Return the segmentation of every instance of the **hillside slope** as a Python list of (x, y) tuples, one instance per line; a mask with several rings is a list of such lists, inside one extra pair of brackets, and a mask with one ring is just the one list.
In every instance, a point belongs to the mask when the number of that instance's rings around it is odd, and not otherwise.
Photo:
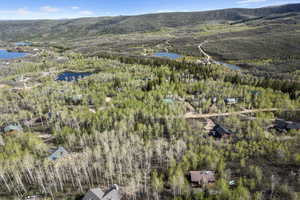
[(66, 20), (44, 20), (22, 21), (0, 21), (0, 40), (6, 41), (29, 40), (38, 40), (64, 38), (76, 38), (90, 36), (95, 36), (103, 34), (125, 34), (137, 32), (144, 32), (157, 31), (163, 28), (171, 27), (192, 26), (212, 22), (238, 22), (255, 18), (277, 14), (294, 13), (300, 12), (300, 4), (290, 4), (276, 7), (269, 7), (254, 9), (229, 9), (199, 12), (175, 13), (167, 13), (151, 14), (135, 16), (101, 17), (95, 18), (86, 18)]

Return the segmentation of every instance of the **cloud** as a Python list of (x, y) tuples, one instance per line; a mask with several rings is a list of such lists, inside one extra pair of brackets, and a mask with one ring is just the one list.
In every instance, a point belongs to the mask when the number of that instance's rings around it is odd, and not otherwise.
[(40, 8), (40, 11), (50, 13), (57, 12), (61, 10), (58, 8), (53, 7), (49, 6), (44, 6)]
[(79, 10), (81, 8), (77, 6), (72, 6), (71, 9), (74, 10)]
[(79, 15), (87, 16), (91, 16), (95, 14), (91, 11), (87, 10), (83, 10), (79, 12)]
[(16, 10), (16, 14), (21, 15), (27, 15), (31, 13), (30, 11), (25, 8), (20, 8)]
[(243, 0), (241, 1), (236, 2), (239, 4), (244, 4), (257, 3), (264, 2), (268, 0)]

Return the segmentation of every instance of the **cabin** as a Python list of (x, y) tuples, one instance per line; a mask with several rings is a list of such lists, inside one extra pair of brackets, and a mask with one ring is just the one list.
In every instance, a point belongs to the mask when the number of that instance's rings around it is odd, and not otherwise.
[(114, 184), (111, 188), (104, 192), (99, 188), (90, 189), (82, 199), (83, 200), (121, 200), (121, 196), (118, 185)]
[(225, 98), (224, 101), (227, 105), (230, 105), (237, 104), (239, 99), (237, 98)]
[(55, 161), (64, 157), (69, 154), (64, 147), (60, 147), (52, 153), (48, 158), (49, 160), (54, 161)]
[(205, 171), (190, 171), (189, 174), (189, 179), (192, 185), (192, 186), (196, 187), (200, 187), (208, 185), (214, 183), (216, 180), (215, 176), (215, 172), (213, 171), (209, 171), (203, 170)]
[(20, 125), (16, 124), (12, 124), (7, 126), (4, 128), (4, 133), (7, 134), (12, 134), (18, 132), (22, 132), (23, 130), (23, 129)]
[(232, 132), (221, 125), (217, 124), (212, 130), (210, 133), (210, 135), (214, 137), (219, 139), (226, 138), (230, 137), (233, 133)]

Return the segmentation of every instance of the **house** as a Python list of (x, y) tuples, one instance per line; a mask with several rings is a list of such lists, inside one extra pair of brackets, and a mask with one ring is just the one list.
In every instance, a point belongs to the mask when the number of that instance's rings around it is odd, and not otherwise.
[(238, 98), (225, 98), (224, 101), (227, 105), (237, 104), (238, 102)]
[(286, 121), (284, 120), (279, 119), (275, 121), (275, 125), (274, 127), (277, 131), (281, 132), (296, 131), (300, 131), (300, 123), (293, 122), (289, 121)]
[(167, 98), (163, 99), (163, 102), (167, 104), (173, 104), (174, 102), (175, 101), (171, 98)]
[(211, 100), (212, 105), (213, 104), (217, 103), (217, 97), (213, 97)]
[(90, 189), (86, 195), (84, 196), (82, 200), (120, 200), (121, 198), (121, 196), (118, 185), (114, 184), (111, 188), (104, 192), (99, 188)]
[(193, 186), (202, 186), (210, 184), (215, 182), (216, 181), (215, 176), (215, 172), (211, 171), (190, 171), (189, 174), (190, 182), (191, 182)]
[(52, 153), (48, 158), (50, 160), (55, 161), (59, 159), (64, 157), (69, 154), (65, 149), (66, 148), (60, 147)]
[(252, 90), (250, 91), (251, 95), (256, 96), (258, 96), (262, 93), (261, 92), (256, 90)]
[(287, 124), (287, 130), (292, 131), (292, 130), (299, 131), (300, 131), (300, 123), (295, 123), (291, 122)]
[(224, 138), (226, 138), (230, 137), (233, 133), (232, 132), (221, 125), (217, 124), (210, 133), (210, 135), (214, 137), (219, 139)]
[(22, 127), (20, 125), (14, 124), (13, 124), (6, 126), (4, 129), (4, 133), (14, 133), (23, 131)]

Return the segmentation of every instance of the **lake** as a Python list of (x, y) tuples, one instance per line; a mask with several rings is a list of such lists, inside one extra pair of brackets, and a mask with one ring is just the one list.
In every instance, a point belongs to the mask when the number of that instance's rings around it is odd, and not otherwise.
[(172, 59), (177, 59), (182, 57), (184, 56), (175, 53), (161, 52), (157, 52), (159, 53), (155, 53), (154, 56), (156, 57), (160, 57)]
[(215, 61), (216, 64), (222, 65), (230, 69), (235, 70), (241, 70), (241, 68), (239, 66), (232, 64), (225, 63), (220, 61)]
[(64, 72), (60, 74), (59, 74), (56, 79), (56, 81), (66, 81), (70, 82), (72, 81), (76, 81), (85, 77), (92, 75), (94, 73), (86, 72)]
[(28, 56), (28, 53), (18, 52), (9, 52), (6, 50), (0, 50), (0, 59), (11, 59), (22, 58), (26, 56), (27, 54)]

